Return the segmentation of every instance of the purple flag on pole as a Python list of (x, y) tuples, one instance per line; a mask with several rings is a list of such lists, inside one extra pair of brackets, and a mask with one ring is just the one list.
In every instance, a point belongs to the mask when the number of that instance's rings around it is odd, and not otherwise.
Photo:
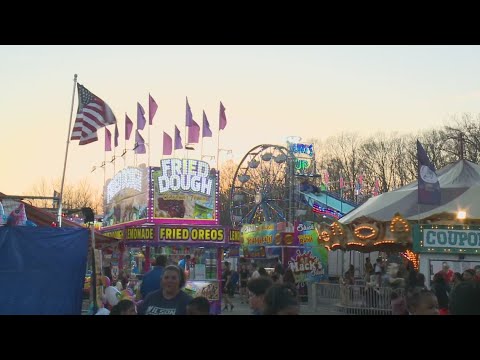
[(153, 123), (153, 118), (156, 113), (158, 106), (152, 96), (149, 93), (149, 125), (152, 125)]
[(223, 102), (220, 102), (220, 106), (219, 121), (219, 130), (223, 130), (226, 126), (227, 125), (227, 121), (225, 111), (226, 110), (222, 103)]
[(175, 137), (174, 148), (175, 150), (183, 148), (182, 141), (179, 129), (175, 125)]
[(203, 111), (203, 121), (202, 134), (202, 138), (205, 137), (212, 137), (212, 131), (211, 131), (207, 117), (205, 113), (205, 111)]
[(115, 127), (114, 143), (115, 149), (118, 145), (119, 132), (118, 127), (116, 122)]
[(434, 165), (430, 161), (426, 152), (421, 144), (417, 139), (417, 148), (418, 170), (418, 204), (441, 205), (441, 190)]
[(172, 153), (172, 138), (165, 132), (163, 132), (163, 155), (171, 155)]
[(125, 115), (125, 140), (129, 140), (133, 128), (133, 124), (132, 119), (131, 121), (126, 113)]
[(188, 127), (192, 126), (193, 122), (193, 117), (191, 109), (188, 102), (188, 98), (186, 98), (186, 126)]
[(146, 149), (143, 137), (140, 134), (139, 130), (137, 128), (135, 136), (135, 154), (144, 154), (146, 153)]
[(146, 120), (144, 116), (145, 112), (143, 108), (139, 102), (137, 102), (137, 129), (139, 130), (143, 130), (145, 126), (146, 122)]
[(107, 129), (109, 128), (105, 127), (105, 152), (110, 151), (112, 150), (111, 145), (111, 132)]
[(193, 119), (192, 122), (192, 127), (191, 125), (188, 129), (188, 143), (192, 144), (195, 143), (199, 143), (200, 127)]

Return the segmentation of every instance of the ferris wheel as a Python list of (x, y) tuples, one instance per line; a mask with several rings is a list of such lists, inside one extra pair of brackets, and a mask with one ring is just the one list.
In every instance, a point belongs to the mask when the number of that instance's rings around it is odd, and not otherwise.
[(293, 222), (294, 206), (294, 157), (288, 149), (283, 146), (264, 144), (253, 148), (246, 154), (237, 168), (234, 176), (230, 194), (230, 214), (232, 225), (238, 227), (244, 224), (253, 224), (267, 222)]

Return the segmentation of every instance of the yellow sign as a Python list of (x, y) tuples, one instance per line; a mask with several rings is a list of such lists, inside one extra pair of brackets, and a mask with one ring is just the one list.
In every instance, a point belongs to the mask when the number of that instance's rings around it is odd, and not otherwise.
[(113, 230), (115, 231), (111, 231), (105, 232), (103, 234), (104, 236), (111, 237), (117, 239), (123, 239), (124, 233), (124, 231), (122, 230)]
[(191, 227), (187, 228), (183, 227), (170, 227), (160, 226), (158, 233), (158, 240), (185, 241), (224, 241), (224, 228), (217, 228), (207, 227), (209, 228)]
[(154, 228), (152, 227), (142, 227), (140, 228), (129, 228), (126, 230), (127, 232), (126, 240), (153, 240), (154, 238)]
[(229, 232), (229, 240), (230, 242), (241, 243), (241, 233), (239, 230), (235, 230), (231, 229)]

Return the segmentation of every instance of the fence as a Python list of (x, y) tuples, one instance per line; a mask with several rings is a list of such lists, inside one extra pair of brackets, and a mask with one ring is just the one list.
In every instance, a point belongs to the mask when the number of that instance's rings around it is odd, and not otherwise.
[(392, 293), (394, 290), (400, 297), (404, 295), (404, 289), (394, 289), (387, 287), (374, 288), (369, 286), (361, 285), (347, 285), (324, 283), (312, 283), (310, 302), (314, 312), (323, 307), (334, 308), (340, 312), (353, 315), (392, 315), (391, 301)]

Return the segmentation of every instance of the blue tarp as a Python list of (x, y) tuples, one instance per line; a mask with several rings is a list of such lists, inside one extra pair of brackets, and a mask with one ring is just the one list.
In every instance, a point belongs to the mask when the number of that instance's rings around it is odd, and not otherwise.
[(36, 227), (37, 228), (14, 226), (16, 227), (0, 227), (0, 314), (75, 315), (80, 315), (82, 306), (82, 292), (86, 268), (89, 233), (87, 229)]

